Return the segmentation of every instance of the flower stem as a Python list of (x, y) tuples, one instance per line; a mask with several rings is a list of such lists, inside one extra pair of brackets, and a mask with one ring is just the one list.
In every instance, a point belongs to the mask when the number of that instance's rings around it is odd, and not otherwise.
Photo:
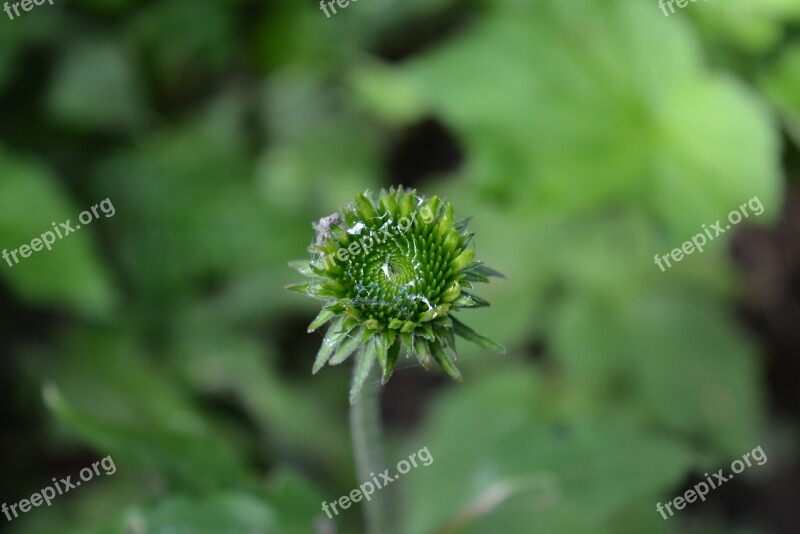
[[(383, 472), (385, 468), (382, 431), (380, 416), (380, 401), (381, 385), (379, 367), (376, 365), (364, 385), (359, 398), (350, 408), (350, 422), (357, 477), (360, 484), (368, 482), (374, 486), (373, 476)], [(366, 534), (390, 534), (394, 531), (390, 508), (391, 501), (388, 489), (379, 489), (375, 486), (375, 492), (369, 501), (362, 499), (366, 529)]]

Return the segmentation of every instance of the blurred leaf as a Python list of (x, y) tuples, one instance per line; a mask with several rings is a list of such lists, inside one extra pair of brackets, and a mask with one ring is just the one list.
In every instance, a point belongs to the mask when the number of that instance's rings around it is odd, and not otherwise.
[(231, 396), (258, 424), (264, 438), (284, 451), (300, 451), (330, 467), (341, 464), (343, 457), (349, 457), (346, 435), (341, 432), (344, 416), (344, 404), (338, 412), (322, 394), (321, 389), (308, 387), (306, 383), (293, 383), (280, 374), (270, 362), (269, 353), (263, 343), (249, 336), (226, 331), (218, 327), (190, 322), (180, 329), (174, 348), (176, 366), (197, 390), (211, 394)]
[[(51, 507), (40, 507), (35, 514), (27, 514), (24, 520), (15, 521), (11, 530), (15, 534), (40, 534), (44, 532), (88, 532), (87, 527), (77, 531), (72, 528), (81, 525), (90, 526), (105, 525), (119, 516), (120, 511), (129, 507), (131, 503), (146, 500), (151, 496), (151, 492), (134, 476), (129, 476), (118, 471), (112, 475), (105, 475), (100, 479), (94, 479), (89, 483), (81, 485), (79, 494), (74, 494), (71, 498), (54, 500)], [(42, 479), (43, 485), (49, 483), (51, 476), (58, 473), (54, 472)]]
[(228, 274), (258, 270), (272, 259), (269, 236), (283, 231), (269, 226), (269, 219), (254, 196), (249, 182), (251, 171), (246, 155), (242, 127), (241, 101), (234, 94), (225, 94), (205, 108), (198, 118), (173, 129), (163, 130), (143, 138), (137, 146), (124, 150), (108, 159), (98, 170), (93, 188), (106, 191), (117, 201), (118, 213), (114, 221), (117, 253), (139, 299), (162, 309), (178, 298), (194, 292)]
[(400, 73), (386, 65), (375, 62), (365, 62), (355, 67), (348, 77), (348, 83), (355, 93), (354, 97), (371, 113), (391, 124), (406, 125), (423, 119), (425, 107), (423, 99)]
[(199, 3), (192, 0), (166, 0), (145, 6), (131, 17), (126, 34), (127, 40), (142, 49), (147, 58), (154, 63), (161, 80), (168, 86), (185, 83), (185, 78), (218, 71), (232, 60), (236, 41), (232, 5), (239, 2), (209, 2)]
[(150, 534), (218, 534), (223, 532), (227, 534), (265, 534), (277, 532), (278, 524), (275, 510), (259, 496), (241, 493), (224, 493), (203, 498), (184, 496), (173, 496), (163, 499), (155, 506), (135, 508), (125, 513), (122, 518), (104, 527), (76, 530), (73, 534), (119, 534), (123, 532), (140, 532)]
[[(12, 255), (0, 262), (0, 275), (20, 297), (37, 305), (49, 304), (74, 310), (85, 314), (98, 315), (109, 312), (115, 301), (115, 296), (107, 273), (91, 242), (92, 229), (84, 229), (55, 240), (49, 251), (45, 247), (25, 258), (18, 254), (19, 263), (14, 263)], [(60, 230), (60, 223), (68, 221), (77, 230), (80, 224), (76, 221), (81, 210), (75, 207), (51, 172), (42, 166), (19, 159), (0, 148), (0, 248), (11, 251), (27, 245), (47, 232), (53, 232), (54, 224)], [(106, 223), (106, 219), (93, 222), (98, 226)]]
[(83, 6), (104, 13), (115, 13), (120, 12), (126, 8), (129, 8), (138, 2), (135, 0), (75, 0), (75, 4)]
[(584, 398), (584, 410), (589, 414), (602, 405), (606, 411), (613, 405), (619, 411), (631, 410), (644, 417), (654, 426), (671, 430), (675, 436), (692, 436), (695, 442), (709, 445), (717, 462), (740, 455), (754, 446), (761, 435), (761, 396), (753, 351), (737, 332), (720, 307), (690, 296), (655, 291), (632, 299), (613, 302), (585, 296), (567, 299), (556, 311), (553, 351)]
[[(264, 86), (261, 102), (261, 115), (263, 126), (272, 141), (259, 158), (256, 173), (256, 183), (263, 199), (277, 214), (292, 218), (298, 211), (309, 213), (310, 217), (318, 218), (334, 211), (353, 198), (352, 192), (376, 186), (381, 172), (380, 159), (381, 138), (373, 125), (362, 120), (348, 102), (347, 95), (340, 88), (332, 87), (322, 73), (291, 69), (273, 74)], [(309, 241), (312, 236), (309, 219), (304, 225)], [(329, 154), (338, 154), (332, 159)]]
[(88, 332), (69, 341), (59, 361), (46, 366), (43, 361), (37, 363), (37, 372), (45, 383), (44, 392), (46, 404), (63, 424), (104, 454), (111, 454), (121, 470), (132, 468), (164, 477), (168, 483), (184, 487), (208, 489), (235, 483), (243, 484), (249, 481), (243, 463), (228, 441), (188, 402), (179, 382), (153, 368), (145, 356), (124, 336), (114, 333)]
[(40, 45), (58, 34), (56, 29), (61, 21), (60, 14), (55, 10), (49, 10), (34, 17), (15, 17), (13, 21), (8, 19), (5, 12), (0, 13), (0, 20), (3, 20), (3, 29), (0, 33), (0, 95), (8, 82), (18, 76), (22, 68), (21, 63), (27, 50), (34, 46)]
[[(403, 479), (404, 492), (414, 515), (405, 518), (405, 532), (420, 534), (431, 532), (496, 532), (499, 525), (512, 534), (535, 531), (569, 532), (578, 527), (591, 528), (592, 532), (619, 532), (616, 518), (622, 513), (639, 505), (643, 495), (656, 496), (681, 480), (695, 456), (683, 446), (662, 437), (651, 436), (605, 420), (563, 417), (549, 412), (552, 407), (537, 381), (520, 369), (508, 369), (483, 379), (470, 380), (441, 399), (414, 442), (426, 443), (435, 462)], [(642, 516), (635, 532), (656, 530), (663, 521), (653, 509), (651, 516)]]
[(800, 44), (796, 43), (784, 48), (780, 56), (769, 69), (761, 76), (761, 84), (766, 94), (775, 106), (786, 125), (788, 132), (792, 137), (796, 146), (800, 146)]
[(321, 503), (326, 501), (326, 495), (311, 483), (299, 474), (287, 468), (280, 468), (269, 476), (267, 493), (268, 497), (278, 511), (280, 517), (279, 521), (281, 534), (304, 534), (320, 531), (314, 527), (318, 522), (328, 521), (327, 516), (322, 512)]
[(735, 81), (708, 72), (699, 64), (700, 52), (686, 27), (662, 16), (657, 8), (626, 0), (580, 0), (568, 10), (557, 0), (546, 0), (503, 11), (497, 9), (477, 22), (468, 32), (403, 68), (410, 80), (427, 96), (431, 107), (463, 138), (470, 158), (466, 172), (469, 181), (526, 211), (557, 210), (566, 215), (577, 210), (600, 209), (625, 198), (645, 208), (668, 232), (670, 238), (681, 241), (696, 233), (700, 224), (714, 221), (758, 194), (768, 212), (764, 220), (777, 216), (779, 185), (777, 138), (760, 104)]
[(750, 52), (764, 52), (778, 43), (785, 34), (785, 25), (800, 20), (800, 4), (794, 0), (724, 0), (726, 1), (698, 3), (686, 14), (694, 19), (712, 42), (721, 41), (728, 45), (733, 44)]
[(49, 95), (48, 104), (51, 115), (58, 121), (81, 128), (128, 132), (138, 129), (148, 120), (149, 111), (145, 105), (139, 76), (130, 55), (123, 49), (109, 42), (93, 42), (89, 41), (71, 45), (58, 67)]

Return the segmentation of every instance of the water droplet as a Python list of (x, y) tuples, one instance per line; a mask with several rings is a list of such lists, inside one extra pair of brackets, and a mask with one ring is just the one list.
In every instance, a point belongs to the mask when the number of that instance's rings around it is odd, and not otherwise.
[(347, 233), (353, 235), (361, 235), (362, 231), (366, 228), (366, 226), (363, 222), (359, 222), (357, 223), (347, 230)]

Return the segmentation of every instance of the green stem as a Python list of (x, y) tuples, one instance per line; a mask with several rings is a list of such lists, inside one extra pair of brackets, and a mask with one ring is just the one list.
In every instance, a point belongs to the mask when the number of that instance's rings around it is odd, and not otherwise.
[[(351, 406), (350, 417), (351, 432), (358, 480), (360, 485), (369, 482), (375, 487), (373, 478), (385, 470), (382, 430), (380, 416), (380, 400), (381, 386), (379, 368), (376, 364), (364, 385), (359, 398), (356, 403)], [(361, 503), (363, 507), (367, 534), (390, 534), (394, 531), (390, 508), (391, 502), (389, 490), (376, 488), (369, 501), (362, 498)]]

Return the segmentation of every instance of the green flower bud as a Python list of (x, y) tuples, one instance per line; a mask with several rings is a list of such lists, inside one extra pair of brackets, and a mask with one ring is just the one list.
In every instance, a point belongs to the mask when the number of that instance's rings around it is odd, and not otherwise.
[(454, 334), (499, 353), (506, 352), (503, 347), (478, 334), (452, 316), (461, 308), (487, 306), (487, 302), (469, 292), (475, 282), (487, 282), (489, 276), (503, 276), (473, 260), (472, 235), (467, 229), (468, 220), (455, 221), (453, 206), (435, 196), (427, 199), (403, 188), (392, 188), (376, 197), (367, 191), (337, 213), (321, 219), (314, 226), (317, 231), (316, 243), (308, 248), (313, 255), (311, 260), (290, 263), (310, 282), (287, 287), (292, 290), (305, 293), (324, 302), (323, 309), (309, 327), (309, 333), (331, 322), (313, 366), (315, 373), (327, 364), (340, 364), (354, 354), (360, 355), (351, 390), (351, 403), (355, 400), (372, 367), (377, 363), (381, 366), (384, 383), (389, 379), (397, 362), (401, 345), (405, 346), (407, 357), (414, 356), (428, 370), (433, 360), (454, 379), (461, 380), (461, 374), (455, 365), (456, 354)]

